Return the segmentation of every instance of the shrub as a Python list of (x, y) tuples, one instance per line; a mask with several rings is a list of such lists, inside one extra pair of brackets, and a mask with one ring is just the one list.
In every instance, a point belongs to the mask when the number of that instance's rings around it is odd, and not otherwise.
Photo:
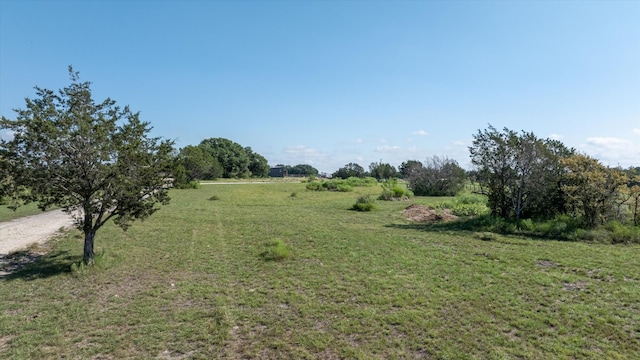
[(374, 186), (378, 184), (378, 182), (375, 178), (371, 177), (366, 177), (362, 178), (358, 177), (350, 177), (345, 180), (348, 185), (354, 187), (369, 187)]
[(397, 200), (413, 196), (413, 194), (410, 190), (406, 189), (398, 184), (396, 179), (392, 179), (386, 181), (381, 184), (383, 190), (381, 194), (378, 198), (380, 200)]
[(450, 209), (452, 214), (461, 217), (465, 217), (476, 216), (486, 214), (490, 211), (487, 206), (483, 204), (471, 204), (455, 203)]
[(352, 206), (351, 210), (362, 211), (370, 211), (374, 209), (375, 207), (375, 200), (369, 195), (363, 195), (357, 199), (356, 203)]
[(422, 166), (414, 166), (409, 169), (407, 178), (411, 189), (416, 195), (423, 196), (454, 196), (463, 189), (466, 179), (466, 172), (458, 164), (455, 160), (444, 157), (442, 158), (435, 156), (426, 161)]
[(315, 191), (319, 191), (326, 190), (324, 187), (322, 182), (316, 181), (312, 181), (306, 184), (306, 189), (308, 190)]
[(272, 242), (267, 244), (266, 250), (259, 255), (266, 261), (283, 261), (291, 256), (290, 248), (285, 244), (283, 240), (277, 239)]
[(532, 231), (535, 229), (535, 225), (532, 219), (524, 219), (520, 221), (519, 226), (520, 230), (527, 231)]
[(611, 242), (615, 244), (622, 243), (640, 243), (640, 228), (631, 226), (626, 226), (617, 221), (611, 221), (604, 225), (604, 229), (608, 231)]
[(316, 181), (311, 182), (306, 185), (307, 190), (318, 191), (322, 191), (327, 190), (331, 191), (348, 192), (353, 191), (353, 186), (346, 180), (336, 179), (325, 181), (322, 182)]

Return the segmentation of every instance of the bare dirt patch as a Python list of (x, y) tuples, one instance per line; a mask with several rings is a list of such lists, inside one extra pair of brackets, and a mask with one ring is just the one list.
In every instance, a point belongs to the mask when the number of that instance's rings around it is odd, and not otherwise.
[(0, 254), (9, 254), (15, 251), (22, 250), (34, 243), (43, 243), (50, 238), (62, 231), (69, 229), (75, 224), (72, 216), (63, 212), (62, 210), (53, 210), (37, 215), (29, 216), (0, 223)]
[(452, 221), (458, 219), (457, 216), (452, 214), (449, 209), (436, 210), (436, 209), (423, 205), (417, 204), (413, 204), (404, 209), (402, 215), (409, 220), (415, 222), (429, 222)]

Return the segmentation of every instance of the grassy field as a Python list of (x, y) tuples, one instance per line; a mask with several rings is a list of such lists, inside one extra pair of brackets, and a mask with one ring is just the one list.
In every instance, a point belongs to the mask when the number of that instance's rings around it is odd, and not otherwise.
[(38, 208), (36, 203), (32, 203), (20, 207), (15, 211), (14, 211), (3, 205), (0, 205), (0, 222), (22, 217), (27, 216), (40, 214), (43, 212)]
[[(172, 203), (144, 222), (134, 223), (127, 233), (110, 224), (97, 234), (98, 264), (90, 270), (76, 265), (81, 259), (82, 237), (77, 231), (49, 244), (51, 252), (35, 263), (0, 280), (0, 357), (16, 359), (62, 358), (267, 359), (640, 359), (640, 248), (499, 236), (490, 241), (477, 240), (472, 233), (410, 223), (400, 215), (409, 202), (379, 202), (376, 210), (364, 213), (348, 210), (360, 194), (380, 192), (380, 188), (357, 188), (354, 193), (307, 192), (302, 184), (277, 183), (244, 185), (208, 185), (196, 190), (171, 191)], [(277, 239), (290, 248), (291, 257), (278, 262), (261, 255)], [(426, 203), (440, 199), (416, 198), (410, 203)]]

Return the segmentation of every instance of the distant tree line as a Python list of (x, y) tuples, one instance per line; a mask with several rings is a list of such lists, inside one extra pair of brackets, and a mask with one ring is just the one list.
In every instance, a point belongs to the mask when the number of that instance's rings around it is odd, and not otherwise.
[(295, 176), (317, 176), (319, 173), (318, 169), (310, 165), (306, 164), (299, 164), (294, 166), (281, 164), (276, 165), (276, 167), (280, 167), (287, 170), (287, 174)]
[(269, 168), (266, 158), (255, 152), (249, 147), (243, 147), (239, 144), (224, 138), (210, 138), (204, 140), (197, 146), (187, 146), (181, 149), (175, 158), (174, 179), (176, 186), (181, 186), (197, 180), (210, 180), (220, 178), (237, 178), (264, 177), (268, 176)]

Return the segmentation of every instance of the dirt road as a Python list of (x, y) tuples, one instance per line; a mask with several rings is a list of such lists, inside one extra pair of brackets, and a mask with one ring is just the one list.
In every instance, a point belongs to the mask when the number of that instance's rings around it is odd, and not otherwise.
[(0, 254), (6, 254), (23, 249), (34, 243), (42, 243), (60, 231), (62, 228), (67, 229), (73, 226), (74, 222), (71, 216), (62, 212), (61, 210), (53, 210), (41, 214), (20, 218), (5, 222), (0, 222)]

